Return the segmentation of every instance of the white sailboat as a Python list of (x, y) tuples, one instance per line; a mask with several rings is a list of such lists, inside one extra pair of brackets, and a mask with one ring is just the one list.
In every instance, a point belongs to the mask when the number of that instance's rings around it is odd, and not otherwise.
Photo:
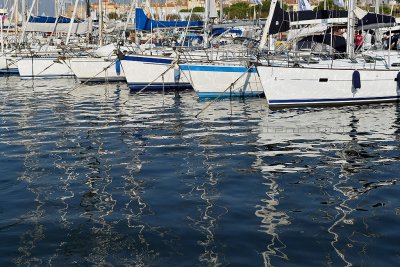
[[(125, 74), (126, 80), (130, 89), (134, 91), (147, 90), (180, 90), (193, 89), (186, 77), (182, 75), (178, 66), (178, 57), (174, 50), (156, 49), (151, 48), (150, 50), (145, 51), (140, 54), (132, 54), (126, 55), (121, 60), (121, 66)], [(148, 21), (151, 29), (151, 33), (150, 42), (153, 38), (153, 27), (159, 27), (158, 23), (153, 21)], [(136, 22), (135, 28), (138, 29)], [(136, 16), (135, 20), (139, 20)], [(189, 23), (188, 21), (187, 27), (189, 27)]]
[(193, 63), (180, 64), (180, 67), (185, 76), (188, 77), (195, 91), (200, 98), (232, 97), (243, 97), (260, 96), (263, 92), (263, 88), (256, 69), (253, 65), (248, 67), (238, 62), (229, 63), (222, 61), (215, 61), (212, 63)]
[[(264, 93), (256, 68), (249, 63), (250, 59), (248, 55), (240, 51), (243, 47), (230, 48), (233, 58), (223, 58), (219, 55), (215, 56), (207, 56), (212, 60), (207, 62), (197, 61), (188, 62), (180, 64), (180, 68), (185, 76), (189, 78), (189, 80), (195, 91), (200, 98), (237, 97), (259, 96)], [(213, 18), (217, 17), (215, 2), (211, 0), (206, 2), (206, 22)], [(207, 22), (204, 29), (205, 35), (203, 42), (207, 48), (208, 46)]]
[[(393, 67), (389, 65), (363, 64), (354, 65), (344, 63), (341, 67), (336, 64), (331, 67), (322, 67), (317, 65), (313, 67), (308, 66), (303, 68), (292, 66), (258, 66), (257, 69), (260, 75), (264, 90), (268, 103), (271, 107), (294, 106), (302, 106), (336, 104), (356, 104), (395, 101), (400, 100), (400, 80), (399, 67)], [(353, 33), (352, 29), (354, 25), (354, 0), (349, 0), (349, 9), (349, 33)], [(349, 58), (353, 59), (354, 47), (350, 45)], [(264, 44), (268, 33), (268, 27), (264, 32)], [(271, 5), (276, 5), (276, 1), (274, 0)], [(347, 38), (352, 41), (354, 39), (350, 36)]]
[(29, 58), (24, 58), (20, 59), (17, 63), (19, 73), (21, 79), (36, 79), (57, 78), (74, 77), (74, 73), (70, 69), (68, 60), (65, 60), (61, 58), (52, 57), (48, 57), (40, 58), (31, 57)]
[[(124, 70), (121, 66), (120, 60), (117, 57), (114, 52), (118, 49), (114, 44), (110, 44), (99, 48), (93, 53), (98, 56), (96, 56), (77, 58), (70, 58), (70, 64), (71, 69), (80, 82), (114, 82), (125, 81), (125, 75)], [(106, 50), (106, 53), (102, 53)]]
[(125, 56), (123, 60), (121, 60), (121, 66), (125, 73), (126, 80), (130, 89), (137, 91), (145, 89), (146, 90), (184, 90), (192, 88), (187, 78), (183, 75), (181, 75), (178, 65), (174, 57), (146, 55), (132, 55), (130, 56)]
[[(38, 79), (51, 78), (74, 77), (75, 75), (71, 69), (69, 60), (64, 54), (63, 48), (59, 49), (57, 54), (49, 53), (41, 56), (33, 51), (30, 56), (26, 56), (17, 62), (18, 69), (21, 79)], [(53, 23), (44, 22), (39, 24), (47, 24), (46, 31), (48, 33), (48, 27), (53, 27), (53, 32), (65, 32), (68, 24), (68, 29), (65, 46), (68, 46), (73, 29), (82, 34), (88, 30), (88, 22), (83, 24), (87, 26), (84, 30), (79, 25), (80, 22), (76, 22), (74, 19), (76, 12), (78, 0), (75, 0), (74, 10), (71, 19), (67, 20), (60, 17), (51, 18), (55, 20)], [(28, 19), (23, 26), (23, 31), (19, 43), (22, 44), (26, 31), (40, 32), (45, 25), (40, 25), (39, 29), (35, 23), (30, 21), (32, 17), (31, 16), (36, 0), (34, 0), (28, 15)], [(63, 27), (59, 26), (64, 23)]]
[[(80, 82), (118, 82), (126, 80), (124, 71), (121, 67), (120, 60), (117, 58), (116, 51), (121, 50), (133, 51), (133, 47), (121, 47), (114, 44), (110, 44), (102, 46), (103, 38), (103, 14), (102, 1), (99, 0), (99, 48), (93, 52), (92, 56), (80, 58), (73, 58), (70, 60), (71, 66), (70, 66), (73, 72)], [(124, 35), (131, 17), (135, 1), (131, 0), (131, 6), (125, 26)]]

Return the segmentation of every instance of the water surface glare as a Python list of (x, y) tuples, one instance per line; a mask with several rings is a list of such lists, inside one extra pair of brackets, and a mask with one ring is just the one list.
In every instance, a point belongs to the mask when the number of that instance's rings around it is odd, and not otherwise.
[(213, 104), (196, 118), (196, 114), (210, 102), (198, 102), (195, 92), (131, 94), (124, 84), (83, 86), (71, 91), (76, 85), (73, 79), (49, 81), (20, 81), (18, 77), (0, 77), (0, 266), (313, 266), (398, 266), (400, 261), (400, 190), (398, 183), (400, 172), (400, 104), (347, 107), (268, 110), (265, 99), (226, 100)]

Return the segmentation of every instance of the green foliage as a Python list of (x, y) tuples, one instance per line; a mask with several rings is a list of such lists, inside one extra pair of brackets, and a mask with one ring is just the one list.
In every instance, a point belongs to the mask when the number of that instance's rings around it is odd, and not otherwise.
[[(230, 19), (251, 19), (253, 18), (254, 10), (255, 8), (257, 19), (261, 14), (261, 18), (263, 18), (267, 17), (269, 10), (271, 1), (269, 0), (265, 0), (267, 1), (263, 1), (261, 6), (255, 6), (253, 5), (251, 6), (247, 3), (240, 2), (232, 5), (223, 9), (225, 15), (228, 15), (229, 20)], [(285, 4), (283, 4), (283, 10), (287, 10), (288, 6)], [(280, 5), (280, 2), (278, 2), (277, 5)]]
[(388, 15), (390, 15), (391, 11), (391, 6), (386, 5), (382, 5), (380, 9), (381, 13)]
[(199, 15), (197, 14), (193, 14), (190, 16), (191, 15), (186, 16), (185, 20), (187, 21), (191, 20), (189, 21), (200, 21), (204, 19)]
[(115, 20), (119, 18), (118, 14), (115, 12), (111, 12), (109, 13), (108, 14), (108, 18), (111, 19), (115, 19)]
[(167, 20), (170, 21), (178, 21), (180, 20), (180, 16), (176, 14), (168, 14), (166, 17)]
[[(193, 10), (193, 12), (205, 12), (205, 8), (203, 7), (194, 7)], [(181, 12), (191, 12), (191, 9), (183, 9), (181, 10), (179, 11)]]
[(225, 13), (229, 14), (229, 18), (234, 19), (245, 19), (249, 17), (249, 12), (250, 10), (249, 5), (248, 3), (240, 2), (238, 3), (232, 4), (231, 6), (227, 8), (229, 10), (224, 10), (224, 14)]

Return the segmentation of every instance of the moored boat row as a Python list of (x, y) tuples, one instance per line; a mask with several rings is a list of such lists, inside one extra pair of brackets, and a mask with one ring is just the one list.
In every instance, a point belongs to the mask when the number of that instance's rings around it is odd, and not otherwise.
[[(400, 58), (397, 52), (388, 51), (381, 61), (376, 50), (376, 56), (370, 51), (355, 54), (352, 35), (348, 37), (346, 55), (337, 59), (333, 50), (339, 49), (333, 38), (332, 28), (330, 30), (330, 41), (317, 39), (314, 43), (322, 43), (329, 46), (329, 53), (321, 55), (284, 48), (273, 48), (274, 36), (290, 29), (285, 23), (285, 17), (294, 15), (282, 10), (277, 4), (277, 0), (271, 0), (270, 15), (265, 23), (262, 34), (258, 39), (241, 39), (243, 43), (236, 43), (234, 38), (232, 44), (219, 46), (222, 42), (214, 43), (204, 36), (203, 47), (184, 47), (185, 36), (181, 45), (155, 47), (148, 44), (140, 45), (120, 42), (83, 50), (79, 46), (74, 50), (73, 46), (60, 46), (43, 54), (30, 52), (23, 55), (11, 57), (4, 53), (0, 58), (0, 71), (7, 73), (18, 73), (22, 79), (43, 79), (76, 77), (80, 83), (96, 82), (125, 82), (132, 91), (175, 90), (184, 90), (193, 89), (200, 98), (244, 97), (259, 97), (264, 95), (270, 107), (276, 107), (345, 104), (356, 104), (395, 101), (399, 100), (400, 76)], [(350, 1), (347, 15), (347, 28), (350, 34), (354, 14), (351, 4), (355, 1)], [(396, 25), (390, 15), (382, 18), (391, 27)], [(303, 43), (304, 39), (298, 39), (294, 44)], [(343, 27), (339, 25), (333, 23), (330, 27)], [(329, 27), (322, 27), (325, 33)]]

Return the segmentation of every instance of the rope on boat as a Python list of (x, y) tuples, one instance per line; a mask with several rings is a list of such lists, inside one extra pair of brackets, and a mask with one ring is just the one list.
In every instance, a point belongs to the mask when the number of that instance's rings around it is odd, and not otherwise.
[(253, 63), (250, 67), (249, 66), (245, 72), (244, 72), (232, 83), (222, 92), (214, 99), (199, 112), (195, 115), (195, 119), (196, 118), (208, 108), (220, 98), (221, 98), (226, 91), (231, 90), (232, 90), (233, 86), (246, 74), (254, 67), (254, 65)]
[[(175, 66), (178, 62), (178, 60), (173, 60), (175, 61), (172, 61), (170, 66), (162, 73), (150, 82), (144, 87), (135, 94), (140, 94), (142, 92), (146, 89), (153, 83), (158, 79), (161, 77), (162, 78), (163, 78), (165, 74)], [(128, 98), (123, 104), (126, 104), (129, 100)], [(163, 83), (163, 88), (164, 86), (164, 81)], [(179, 60), (179, 57), (178, 58)]]
[(32, 55), (31, 59), (32, 63), (32, 79), (31, 79), (21, 85), (23, 86), (27, 83), (31, 81), (34, 81), (34, 77), (39, 75), (43, 73), (45, 71), (51, 67), (56, 63), (60, 63), (60, 61), (53, 61), (53, 63), (52, 63), (37, 74), (35, 76), (33, 73), (33, 61), (34, 57)]
[(80, 84), (74, 88), (67, 92), (67, 94), (69, 94), (79, 88), (85, 85), (93, 79), (103, 72), (104, 72), (108, 69), (113, 65), (115, 64), (115, 61), (112, 61), (111, 64), (104, 68), (99, 72), (84, 82)]
[(161, 78), (165, 76), (164, 75), (171, 69), (174, 68), (178, 61), (177, 60), (173, 60), (175, 61), (172, 61), (171, 65), (162, 73), (150, 82), (143, 88), (136, 93), (137, 94), (138, 94), (145, 90), (146, 89), (153, 83), (161, 77)]

